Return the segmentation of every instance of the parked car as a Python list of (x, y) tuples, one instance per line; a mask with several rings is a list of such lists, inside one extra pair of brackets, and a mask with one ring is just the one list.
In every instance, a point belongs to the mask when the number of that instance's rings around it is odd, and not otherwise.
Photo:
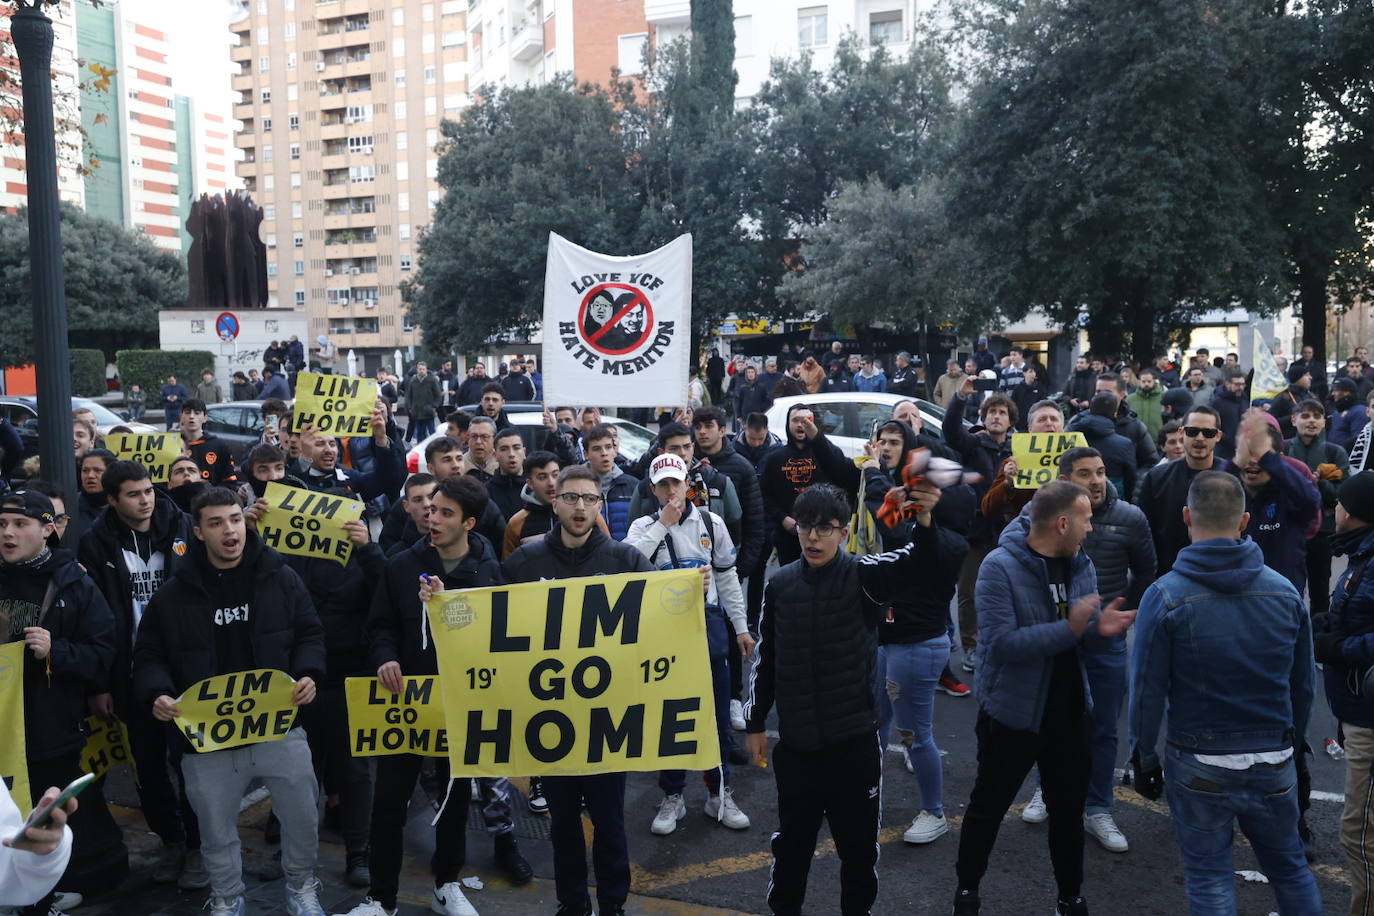
[[(864, 455), (864, 443), (871, 439), (873, 430), (891, 417), (893, 407), (901, 401), (910, 400), (915, 403), (922, 419), (924, 433), (938, 440), (943, 440), (941, 426), (946, 410), (931, 402), (888, 393), (839, 392), (785, 397), (776, 400), (767, 412), (770, 431), (786, 439), (785, 421), (788, 409), (795, 404), (808, 404), (817, 413), (817, 426), (849, 457)], [(965, 427), (972, 425), (965, 421)]]
[[(24, 444), (25, 457), (39, 454), (38, 413), (37, 399), (33, 396), (0, 396), (0, 414), (9, 419), (18, 432)], [(162, 432), (160, 428), (139, 422), (129, 421), (98, 402), (86, 398), (72, 397), (72, 407), (90, 410), (95, 416), (98, 434), (103, 437), (114, 427), (123, 426), (136, 433), (153, 433)]]
[(219, 438), (227, 444), (235, 465), (239, 464), (247, 454), (261, 439), (264, 427), (261, 411), (262, 400), (243, 400), (207, 405), (207, 420), (204, 426), (205, 433)]
[[(653, 445), (656, 437), (653, 432), (644, 427), (620, 418), (603, 415), (602, 421), (617, 427), (619, 435), (619, 453), (629, 460), (635, 460)], [(506, 404), (507, 415), (514, 427), (519, 430), (527, 451), (531, 451), (537, 441), (542, 442), (544, 428), (543, 423), (543, 410), (541, 405)], [(424, 450), (428, 443), (445, 434), (442, 428), (408, 451), (407, 466), (410, 473), (426, 471), (427, 467), (424, 460)], [(472, 413), (476, 410), (475, 405), (465, 409)]]

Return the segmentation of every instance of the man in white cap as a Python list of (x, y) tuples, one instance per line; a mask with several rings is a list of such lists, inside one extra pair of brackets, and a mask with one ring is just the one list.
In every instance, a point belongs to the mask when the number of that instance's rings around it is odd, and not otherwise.
[[(751, 657), (755, 642), (748, 631), (744, 597), (735, 568), (736, 549), (720, 516), (694, 505), (688, 497), (687, 466), (680, 456), (666, 451), (650, 464), (649, 479), (661, 509), (657, 513), (634, 520), (625, 541), (645, 555), (657, 569), (702, 568), (706, 593), (707, 636), (711, 662), (717, 725), (722, 748), (730, 746), (729, 679), (727, 663), (731, 633), (745, 658)], [(731, 829), (747, 829), (751, 822), (733, 801), (728, 762), (723, 759), (719, 769), (705, 772), (708, 794), (704, 812)], [(670, 835), (687, 811), (683, 797), (686, 778), (685, 770), (661, 771), (658, 782), (665, 795), (650, 829), (657, 835)]]

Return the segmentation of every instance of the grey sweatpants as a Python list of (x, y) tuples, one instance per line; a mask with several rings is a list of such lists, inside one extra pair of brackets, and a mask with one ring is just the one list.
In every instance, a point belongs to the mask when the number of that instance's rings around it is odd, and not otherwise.
[(282, 866), (289, 884), (299, 887), (314, 876), (318, 850), (318, 789), (305, 732), (297, 726), (281, 740), (204, 753), (188, 753), (181, 759), (186, 793), (200, 823), (202, 857), (210, 877), (212, 897), (234, 897), (243, 894), (242, 861), (238, 825), (241, 800), (252, 779), (260, 778), (271, 793), (274, 811), (281, 824)]

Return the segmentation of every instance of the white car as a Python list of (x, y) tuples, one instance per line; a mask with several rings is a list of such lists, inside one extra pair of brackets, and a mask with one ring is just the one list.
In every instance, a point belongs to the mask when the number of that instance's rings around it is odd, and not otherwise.
[[(653, 445), (656, 437), (650, 430), (621, 418), (602, 415), (602, 422), (613, 425), (618, 429), (619, 453), (630, 461), (636, 460)], [(507, 415), (512, 426), (520, 431), (527, 451), (531, 451), (536, 435), (542, 436), (544, 429), (542, 408), (513, 412), (507, 404)], [(407, 455), (408, 473), (426, 472), (427, 468), (424, 458), (425, 447), (432, 441), (446, 434), (441, 424), (439, 429), (409, 451)]]
[(864, 443), (870, 440), (874, 429), (891, 418), (893, 407), (901, 401), (909, 400), (915, 402), (923, 423), (923, 432), (935, 439), (943, 441), (941, 425), (946, 410), (928, 401), (889, 393), (838, 392), (811, 395), (791, 396), (777, 399), (767, 412), (769, 431), (786, 440), (786, 413), (793, 404), (806, 404), (814, 409), (818, 426), (835, 445), (849, 458), (864, 455)]

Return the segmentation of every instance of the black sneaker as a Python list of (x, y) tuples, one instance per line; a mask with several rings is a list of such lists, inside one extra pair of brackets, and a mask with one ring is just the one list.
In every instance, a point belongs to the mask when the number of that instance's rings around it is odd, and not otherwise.
[(544, 814), (548, 812), (549, 807), (542, 788), (542, 778), (531, 776), (527, 796), (527, 805), (530, 812), (538, 814)]
[(349, 885), (358, 888), (370, 888), (371, 879), (367, 852), (353, 853), (347, 855), (345, 875)]
[(1088, 910), (1085, 899), (1081, 896), (1077, 896), (1070, 901), (1060, 899), (1057, 903), (1056, 913), (1060, 916), (1088, 916)]
[(560, 904), (554, 916), (595, 916), (594, 911), (589, 901), (582, 904)]
[(979, 916), (980, 910), (980, 902), (978, 894), (974, 891), (968, 890), (962, 890), (956, 893), (951, 912), (953, 916)]
[(513, 836), (509, 834), (504, 834), (497, 837), (495, 841), (495, 861), (498, 867), (502, 870), (513, 885), (520, 886), (528, 883), (533, 878), (533, 869), (521, 854)]
[(601, 916), (625, 916), (625, 910), (623, 904), (601, 904), (599, 912)]

